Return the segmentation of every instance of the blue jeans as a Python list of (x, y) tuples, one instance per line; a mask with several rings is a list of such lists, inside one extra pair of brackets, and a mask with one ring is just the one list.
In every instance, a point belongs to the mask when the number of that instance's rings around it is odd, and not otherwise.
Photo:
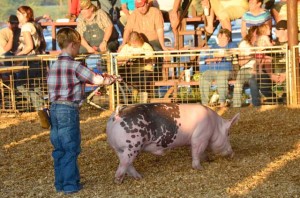
[(256, 75), (252, 75), (250, 79), (249, 80), (250, 91), (252, 100), (252, 104), (255, 106), (260, 106), (261, 104), (261, 99), (259, 90), (259, 86), (257, 80)]
[(80, 146), (81, 140), (80, 132), (79, 111), (77, 107), (73, 107), (68, 105), (60, 104), (52, 104), (50, 110), (51, 125), (50, 138), (52, 144), (54, 148), (52, 154), (54, 161), (55, 182), (54, 184), (57, 191), (76, 191), (80, 190), (80, 177), (77, 159), (79, 154), (81, 150)]

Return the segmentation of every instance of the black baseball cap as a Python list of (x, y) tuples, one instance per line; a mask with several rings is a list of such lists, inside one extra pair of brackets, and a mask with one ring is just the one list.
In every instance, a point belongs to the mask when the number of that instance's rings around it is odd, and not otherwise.
[(16, 15), (10, 15), (9, 18), (8, 22), (11, 23), (18, 24), (19, 23), (18, 19)]
[(277, 22), (276, 25), (276, 29), (279, 30), (286, 30), (287, 28), (287, 21), (285, 20), (281, 20)]

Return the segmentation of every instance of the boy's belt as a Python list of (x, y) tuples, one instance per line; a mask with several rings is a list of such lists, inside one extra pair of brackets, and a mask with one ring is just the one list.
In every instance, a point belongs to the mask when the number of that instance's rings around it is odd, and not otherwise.
[(61, 104), (69, 106), (78, 108), (79, 107), (79, 103), (75, 102), (67, 101), (62, 101), (58, 100), (60, 101), (55, 101), (50, 104)]

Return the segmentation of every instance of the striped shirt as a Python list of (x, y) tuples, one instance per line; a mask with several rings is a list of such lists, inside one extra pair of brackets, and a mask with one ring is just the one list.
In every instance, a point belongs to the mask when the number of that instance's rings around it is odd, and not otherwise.
[(50, 103), (58, 100), (74, 102), (78, 102), (82, 100), (83, 92), (83, 87), (84, 83), (96, 84), (100, 84), (99, 77), (102, 78), (101, 83), (103, 80), (102, 76), (96, 74), (86, 67), (82, 65), (80, 61), (75, 61), (73, 57), (70, 56), (66, 53), (62, 53), (54, 63), (50, 66), (47, 77), (48, 93), (49, 91)]
[(271, 19), (271, 15), (269, 11), (265, 10), (263, 12), (258, 15), (254, 15), (249, 11), (244, 14), (242, 18), (243, 21), (245, 21), (247, 29), (248, 29), (253, 26), (259, 26), (263, 24)]

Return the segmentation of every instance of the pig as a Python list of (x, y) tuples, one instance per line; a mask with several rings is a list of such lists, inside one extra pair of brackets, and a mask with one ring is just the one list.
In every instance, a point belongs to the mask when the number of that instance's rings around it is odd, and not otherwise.
[(229, 141), (229, 129), (239, 118), (239, 113), (234, 116), (230, 121), (224, 119), (211, 109), (200, 104), (186, 104), (164, 103), (151, 103), (147, 104), (140, 104), (128, 106), (118, 107), (116, 111), (111, 115), (107, 123), (106, 130), (108, 143), (114, 149), (118, 156), (120, 162), (117, 170), (115, 174), (115, 183), (121, 184), (126, 173), (136, 179), (143, 178), (136, 170), (133, 165), (133, 161), (141, 151), (146, 151), (158, 155), (162, 155), (166, 149), (188, 145), (191, 145), (192, 159), (192, 167), (195, 169), (201, 169), (200, 160), (205, 155), (205, 151), (209, 149), (215, 153), (224, 156), (233, 156), (233, 151)]

